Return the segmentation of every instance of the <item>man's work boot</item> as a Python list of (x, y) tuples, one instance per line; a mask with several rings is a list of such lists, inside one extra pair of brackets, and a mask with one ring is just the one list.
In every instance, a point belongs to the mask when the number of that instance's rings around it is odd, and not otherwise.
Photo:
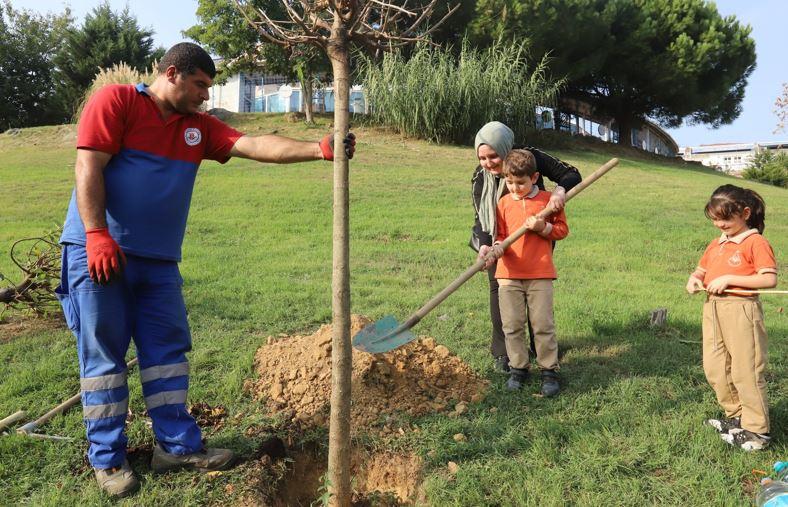
[(94, 469), (96, 479), (100, 488), (113, 497), (124, 497), (131, 494), (137, 490), (140, 484), (129, 464), (126, 459), (121, 466), (107, 469)]
[(171, 454), (164, 451), (158, 443), (154, 448), (151, 464), (151, 468), (154, 473), (158, 474), (181, 469), (185, 469), (196, 470), (202, 472), (225, 470), (231, 467), (235, 458), (234, 454), (230, 449), (209, 448), (205, 448), (200, 451), (190, 454), (180, 455)]
[(521, 389), (523, 384), (527, 381), (528, 377), (528, 369), (510, 368), (510, 376), (507, 381), (506, 386), (507, 390), (511, 391), (515, 391)]
[(557, 372), (553, 370), (542, 370), (541, 375), (542, 379), (541, 394), (546, 397), (552, 397), (558, 394), (560, 390), (559, 377)]

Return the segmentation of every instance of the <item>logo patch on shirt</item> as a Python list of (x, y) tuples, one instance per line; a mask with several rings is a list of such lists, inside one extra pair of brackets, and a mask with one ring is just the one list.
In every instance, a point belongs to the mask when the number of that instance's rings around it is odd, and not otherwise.
[(184, 132), (184, 138), (187, 145), (191, 146), (195, 146), (201, 142), (201, 131), (197, 128), (187, 128)]
[(739, 251), (737, 250), (728, 260), (728, 264), (733, 267), (736, 267), (741, 265), (742, 261)]

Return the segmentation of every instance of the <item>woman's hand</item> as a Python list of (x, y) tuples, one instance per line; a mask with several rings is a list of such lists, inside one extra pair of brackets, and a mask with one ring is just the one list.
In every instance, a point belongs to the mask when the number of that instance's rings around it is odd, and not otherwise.
[(691, 275), (688, 280), (686, 285), (686, 289), (689, 294), (694, 294), (704, 290), (703, 284), (701, 280), (692, 275)]
[(564, 188), (560, 186), (556, 186), (552, 193), (549, 201), (548, 206), (553, 208), (555, 211), (559, 211), (564, 208), (566, 200), (566, 192)]
[(711, 281), (706, 288), (707, 292), (713, 294), (722, 294), (727, 288), (730, 284), (730, 275), (723, 275)]
[(496, 263), (497, 259), (501, 257), (503, 253), (503, 249), (499, 245), (495, 245), (491, 247), (487, 245), (482, 245), (479, 250), (478, 259), (485, 259), (484, 269), (488, 269)]

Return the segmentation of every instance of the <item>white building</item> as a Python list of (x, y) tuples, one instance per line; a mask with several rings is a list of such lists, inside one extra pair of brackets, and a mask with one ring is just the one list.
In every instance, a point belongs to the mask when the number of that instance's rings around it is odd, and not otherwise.
[[(229, 77), (223, 85), (215, 84), (211, 87), (210, 96), (207, 105), (207, 109), (220, 108), (233, 112), (265, 112), (280, 113), (298, 111), (303, 111), (303, 101), (301, 95), (301, 87), (299, 83), (288, 83), (286, 77), (271, 75), (239, 73)], [(313, 112), (330, 112), (334, 110), (333, 86), (315, 89), (313, 95)], [(351, 113), (366, 113), (366, 103), (361, 86), (356, 85), (351, 88), (349, 108)]]
[(750, 165), (754, 156), (765, 149), (776, 152), (788, 152), (788, 143), (722, 143), (716, 144), (701, 145), (697, 147), (684, 147), (679, 150), (684, 160), (701, 162), (705, 166), (712, 167), (726, 173), (738, 176)]

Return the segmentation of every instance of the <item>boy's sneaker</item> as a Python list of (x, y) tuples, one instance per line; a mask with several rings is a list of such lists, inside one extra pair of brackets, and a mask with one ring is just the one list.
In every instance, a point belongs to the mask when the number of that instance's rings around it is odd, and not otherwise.
[(228, 449), (206, 448), (192, 454), (180, 455), (170, 454), (163, 450), (158, 443), (154, 448), (151, 464), (151, 468), (154, 473), (158, 474), (180, 469), (185, 469), (196, 470), (200, 472), (206, 472), (224, 470), (228, 469), (233, 463), (235, 456), (233, 452)]
[(99, 486), (103, 490), (111, 496), (120, 498), (130, 495), (138, 489), (140, 484), (129, 464), (125, 459), (121, 466), (107, 469), (94, 469), (95, 476)]
[(502, 356), (497, 356), (494, 361), (494, 370), (499, 373), (509, 374), (510, 370), (509, 363), (509, 358), (504, 355)]
[(507, 390), (514, 391), (521, 389), (523, 384), (527, 381), (529, 373), (527, 369), (510, 368), (510, 376), (507, 381), (506, 386)]
[(558, 373), (553, 370), (542, 370), (541, 375), (542, 379), (541, 394), (546, 397), (552, 397), (556, 395), (560, 392), (560, 386)]
[(759, 434), (740, 428), (733, 428), (728, 433), (719, 435), (725, 442), (738, 447), (746, 451), (756, 451), (765, 449), (769, 444), (772, 438), (767, 434)]
[(713, 418), (705, 420), (705, 424), (712, 426), (715, 429), (721, 434), (725, 434), (729, 433), (733, 429), (737, 429), (741, 428), (740, 420), (739, 416), (734, 418), (723, 418), (715, 419)]

